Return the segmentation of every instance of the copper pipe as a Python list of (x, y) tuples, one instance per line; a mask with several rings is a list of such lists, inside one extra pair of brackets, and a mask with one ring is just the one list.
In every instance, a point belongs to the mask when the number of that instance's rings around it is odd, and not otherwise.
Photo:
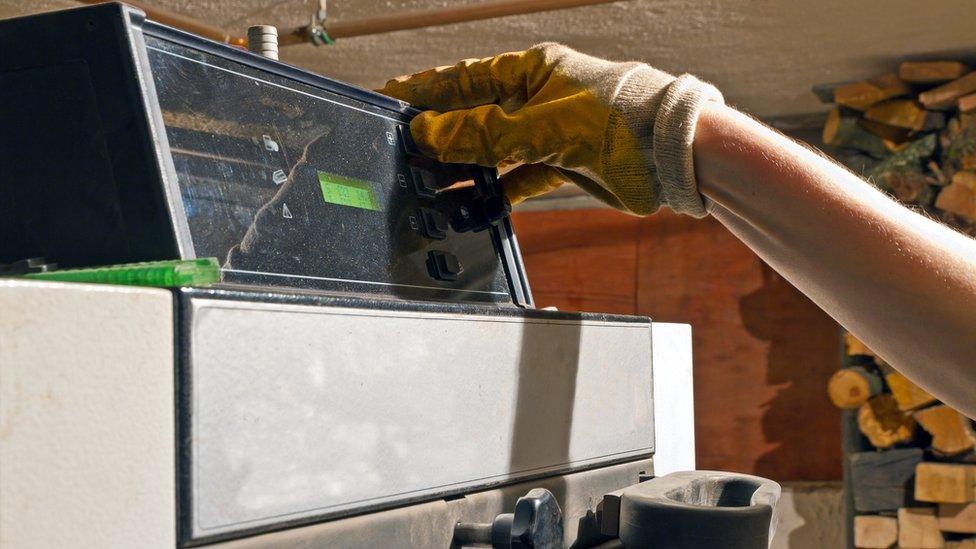
[[(479, 2), (430, 10), (401, 12), (373, 17), (343, 21), (326, 22), (327, 34), (333, 39), (344, 38), (465, 22), (501, 17), (614, 2), (618, 0), (486, 0)], [(280, 35), (279, 46), (297, 45), (309, 42), (308, 27), (301, 27)]]
[[(148, 5), (139, 1), (125, 0), (126, 3), (146, 13), (147, 17), (154, 21), (205, 37), (212, 40), (238, 46), (246, 46), (247, 42), (246, 38), (235, 35), (219, 27), (205, 23), (187, 16), (157, 7)], [(102, 3), (109, 0), (76, 0), (82, 3), (89, 4), (95, 4)]]

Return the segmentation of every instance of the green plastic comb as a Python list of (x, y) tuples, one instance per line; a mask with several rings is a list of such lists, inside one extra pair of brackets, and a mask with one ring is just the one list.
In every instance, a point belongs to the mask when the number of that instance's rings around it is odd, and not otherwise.
[(23, 274), (22, 277), (40, 280), (96, 283), (140, 286), (163, 287), (200, 286), (218, 282), (220, 277), (220, 266), (216, 258), (199, 258), (201, 259), (146, 262), (90, 268), (63, 270)]

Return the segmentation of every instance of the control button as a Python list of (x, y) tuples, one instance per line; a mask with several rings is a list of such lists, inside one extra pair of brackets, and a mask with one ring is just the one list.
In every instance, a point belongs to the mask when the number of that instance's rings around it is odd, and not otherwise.
[(422, 156), (420, 151), (412, 137), (409, 126), (399, 125), (398, 124), (397, 129), (402, 150), (406, 154), (410, 156)]
[(456, 281), (463, 268), (457, 258), (457, 257), (450, 253), (436, 250), (428, 251), (427, 267), (430, 275), (436, 279), (446, 281)]
[(501, 220), (508, 216), (512, 209), (511, 204), (504, 195), (492, 195), (485, 197), (478, 197), (471, 201), (468, 206), (461, 205), (451, 218), (451, 227), (458, 232), (479, 232), (494, 226)]
[(417, 194), (423, 197), (430, 198), (434, 198), (439, 189), (435, 174), (422, 168), (412, 167), (411, 170)]
[(419, 211), (423, 234), (430, 239), (441, 240), (446, 239), (448, 227), (447, 217), (435, 210), (428, 208), (420, 208)]

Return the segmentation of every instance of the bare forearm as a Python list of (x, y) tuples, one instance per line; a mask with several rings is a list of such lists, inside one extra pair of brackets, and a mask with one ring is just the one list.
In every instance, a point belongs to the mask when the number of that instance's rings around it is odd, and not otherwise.
[(707, 108), (700, 117), (694, 144), (694, 158), (700, 191), (710, 200), (710, 212), (788, 280), (897, 369), (970, 417), (976, 416), (976, 241), (899, 205), (845, 169), (734, 110), (717, 105)]

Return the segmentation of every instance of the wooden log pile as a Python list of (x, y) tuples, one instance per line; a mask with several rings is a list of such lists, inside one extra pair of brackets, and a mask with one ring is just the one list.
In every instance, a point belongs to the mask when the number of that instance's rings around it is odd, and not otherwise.
[(828, 382), (828, 394), (832, 402), (840, 408), (856, 410), (859, 430), (876, 450), (854, 453), (848, 456), (855, 515), (854, 522), (855, 546), (859, 548), (921, 548), (976, 547), (976, 434), (973, 421), (941, 402), (888, 365), (853, 335), (845, 332), (845, 357), (843, 367)]
[(956, 60), (902, 62), (896, 71), (859, 82), (814, 86), (814, 92), (824, 101), (834, 105), (824, 126), (822, 140), (828, 152), (876, 186), (901, 201), (971, 236), (976, 236), (976, 72)]
[[(828, 396), (837, 407), (856, 411), (858, 428), (875, 450), (847, 455), (856, 516), (854, 521), (855, 545), (860, 548), (913, 548), (976, 547), (976, 435), (972, 421), (946, 405), (896, 371), (850, 334), (845, 335), (846, 363), (828, 382)], [(862, 81), (815, 86), (813, 91), (822, 101), (833, 105), (823, 129), (822, 140), (826, 151), (895, 199), (966, 234), (976, 237), (976, 71), (955, 60), (902, 62), (894, 71)]]

